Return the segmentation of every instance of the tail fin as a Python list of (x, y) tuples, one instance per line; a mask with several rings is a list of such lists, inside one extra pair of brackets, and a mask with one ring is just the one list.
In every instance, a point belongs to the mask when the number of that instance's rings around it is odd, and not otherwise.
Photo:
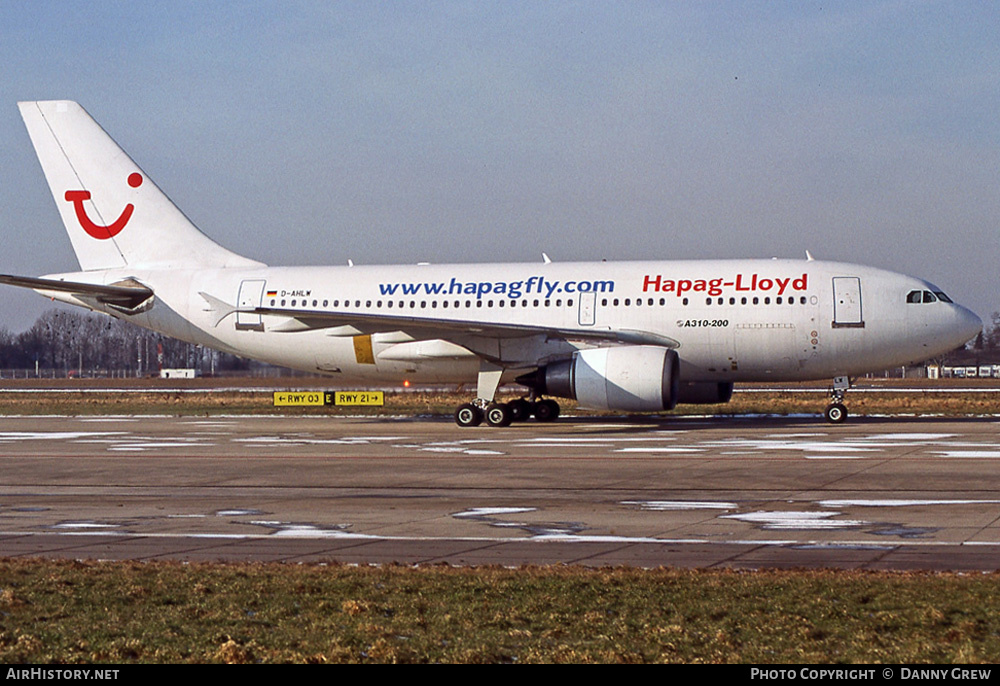
[(151, 268), (236, 267), (262, 266), (257, 262), (240, 256), (220, 246), (201, 233), (79, 104), (69, 101), (19, 102), (22, 116), (81, 267), (86, 271), (126, 267)]

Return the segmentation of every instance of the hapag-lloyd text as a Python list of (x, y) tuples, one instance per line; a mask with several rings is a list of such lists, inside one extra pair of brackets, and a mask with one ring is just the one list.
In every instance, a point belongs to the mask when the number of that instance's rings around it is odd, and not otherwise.
[(804, 273), (799, 277), (763, 277), (756, 273), (748, 275), (738, 274), (732, 279), (717, 278), (709, 279), (668, 279), (659, 275), (645, 275), (643, 283), (643, 292), (674, 293), (678, 298), (689, 292), (702, 293), (712, 296), (722, 295), (725, 288), (730, 288), (737, 292), (758, 292), (782, 295), (792, 291), (806, 291), (808, 286), (808, 274)]

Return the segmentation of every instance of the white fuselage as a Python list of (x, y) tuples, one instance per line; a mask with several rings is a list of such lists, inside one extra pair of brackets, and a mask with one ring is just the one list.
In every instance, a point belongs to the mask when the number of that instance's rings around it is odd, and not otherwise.
[[(107, 312), (181, 340), (288, 367), (354, 379), (423, 382), (475, 382), (482, 356), (500, 361), (510, 377), (602, 342), (564, 332), (605, 330), (645, 332), (676, 341), (683, 381), (811, 380), (858, 374), (932, 358), (963, 344), (980, 329), (978, 316), (940, 297), (913, 302), (912, 292), (941, 293), (936, 287), (920, 279), (857, 265), (808, 260), (708, 260), (690, 261), (459, 265), (231, 268), (163, 271), (132, 269), (63, 274), (52, 277), (106, 284), (130, 277), (155, 291), (153, 306), (138, 314), (126, 314), (58, 292), (45, 295)], [(411, 325), (394, 327), (349, 324), (351, 314), (409, 318)], [(524, 325), (525, 334), (496, 336), (479, 326), (488, 323)], [(309, 327), (307, 318), (327, 314), (344, 318), (343, 326)], [(228, 312), (217, 303), (232, 304)]]

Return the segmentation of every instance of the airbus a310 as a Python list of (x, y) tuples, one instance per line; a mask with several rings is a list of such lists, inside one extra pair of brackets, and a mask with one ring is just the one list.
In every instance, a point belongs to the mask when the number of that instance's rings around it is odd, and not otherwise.
[[(47, 297), (101, 312), (178, 339), (258, 360), (348, 380), (424, 383), (476, 383), (476, 397), (456, 409), (459, 426), (505, 426), (520, 419), (554, 420), (560, 412), (554, 397), (573, 398), (583, 407), (633, 412), (663, 412), (680, 403), (728, 402), (735, 382), (831, 380), (831, 401), (824, 414), (831, 423), (847, 419), (843, 398), (853, 376), (935, 357), (964, 344), (981, 330), (981, 319), (925, 280), (864, 266), (807, 259), (592, 262), (366, 266), (272, 267), (229, 251), (202, 234), (97, 123), (75, 101), (20, 102), (20, 110), (82, 271), (35, 277), (3, 276), (0, 281), (33, 289)], [(503, 404), (494, 400), (500, 383), (524, 385), (524, 397)]]

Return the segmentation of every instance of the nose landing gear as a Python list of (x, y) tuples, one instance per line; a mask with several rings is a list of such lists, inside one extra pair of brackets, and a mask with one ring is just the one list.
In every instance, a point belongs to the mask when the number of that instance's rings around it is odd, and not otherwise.
[(847, 391), (851, 385), (850, 379), (846, 376), (839, 376), (834, 379), (830, 392), (831, 403), (825, 408), (824, 415), (827, 421), (831, 423), (842, 423), (846, 421), (848, 417), (848, 411), (846, 407), (843, 403)]

